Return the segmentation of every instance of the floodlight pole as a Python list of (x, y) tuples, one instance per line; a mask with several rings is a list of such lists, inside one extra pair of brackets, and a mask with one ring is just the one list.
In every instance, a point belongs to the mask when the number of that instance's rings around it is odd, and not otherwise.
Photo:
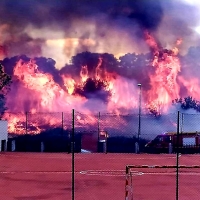
[(142, 84), (139, 83), (138, 85), (139, 89), (139, 104), (138, 108), (139, 106), (138, 110), (139, 108), (138, 119), (138, 139), (137, 137), (138, 143), (138, 148), (137, 153), (140, 153), (140, 142), (141, 128), (141, 90)]

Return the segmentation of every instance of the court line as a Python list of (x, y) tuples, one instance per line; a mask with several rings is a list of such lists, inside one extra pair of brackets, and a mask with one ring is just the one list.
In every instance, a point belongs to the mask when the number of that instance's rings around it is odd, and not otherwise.
[[(176, 175), (176, 172), (143, 172), (143, 175)], [(191, 175), (200, 176), (200, 172), (179, 172), (179, 175)]]
[[(124, 170), (85, 170), (83, 171), (76, 171), (75, 173), (77, 174), (93, 176), (121, 176), (125, 177), (126, 175)], [(0, 174), (37, 174), (70, 174), (73, 172), (69, 171), (0, 171)], [(149, 172), (133, 171), (132, 174), (132, 176), (149, 175), (176, 175), (176, 172)], [(188, 176), (191, 175), (196, 176), (200, 176), (200, 172), (179, 172), (179, 175), (184, 175)]]
[[(70, 174), (73, 172), (69, 171), (0, 171), (0, 174), (17, 174), (21, 173), (26, 174)], [(79, 172), (74, 172), (77, 173)]]
[[(82, 171), (79, 173), (83, 175), (96, 176), (126, 176), (125, 171), (123, 170), (113, 170), (115, 171), (111, 170), (84, 170), (86, 171)], [(176, 172), (172, 171), (174, 172), (145, 172), (137, 171), (133, 171), (132, 174), (132, 176), (145, 175), (176, 175)], [(200, 172), (179, 172), (179, 175), (191, 175), (200, 176)]]

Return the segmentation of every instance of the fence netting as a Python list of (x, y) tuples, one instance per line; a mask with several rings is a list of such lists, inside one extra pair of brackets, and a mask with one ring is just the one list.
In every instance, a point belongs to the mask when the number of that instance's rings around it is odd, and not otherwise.
[[(53, 163), (60, 166), (58, 171), (51, 171), (47, 166), (46, 176), (50, 176), (50, 172), (59, 179), (59, 176), (71, 184), (65, 193), (69, 198), (71, 192), (74, 193), (77, 200), (88, 199), (123, 199), (130, 200), (149, 199), (147, 200), (191, 199), (195, 200), (200, 198), (199, 185), (198, 186), (200, 171), (200, 114), (179, 113), (174, 113), (158, 115), (142, 114), (140, 116), (136, 113), (126, 114), (118, 114), (98, 112), (96, 113), (84, 113), (76, 111), (71, 111), (51, 113), (5, 113), (2, 119), (8, 121), (8, 130), (9, 136), (7, 146), (7, 151), (14, 152), (52, 152), (67, 153), (61, 155), (64, 165), (58, 162), (60, 153), (51, 157)], [(133, 168), (126, 174), (125, 168), (127, 165), (138, 166)], [(70, 179), (73, 172), (73, 180)], [(57, 169), (54, 165), (52, 168)]]
[[(82, 113), (75, 111), (74, 122), (76, 152), (86, 151), (87, 152), (96, 152), (129, 153), (138, 153), (137, 145), (139, 145), (139, 152), (154, 153), (164, 153), (175, 152), (176, 146), (172, 141), (171, 145), (169, 141), (170, 137), (161, 136), (167, 133), (176, 134), (177, 128), (177, 113), (165, 114), (158, 116), (143, 114), (140, 117), (140, 131), (138, 127), (139, 121), (139, 114), (130, 114), (124, 115), (105, 113)], [(46, 141), (42, 141), (50, 137), (56, 140), (59, 138), (57, 142), (61, 140), (67, 144), (65, 148), (63, 143), (63, 148), (56, 150), (49, 147), (45, 151), (70, 151), (70, 141), (72, 126), (72, 112), (42, 113), (5, 113), (3, 117), (4, 120), (8, 120), (8, 131), (11, 136), (21, 136), (35, 138), (45, 146)], [(194, 114), (180, 113), (180, 133), (198, 133), (200, 130), (200, 114)], [(190, 145), (194, 145), (194, 141), (188, 136), (188, 139), (183, 139), (186, 144), (181, 146), (182, 148)], [(197, 141), (195, 150), (198, 154), (199, 143)], [(151, 145), (147, 144), (153, 140), (154, 140)], [(155, 138), (160, 135), (160, 138)]]

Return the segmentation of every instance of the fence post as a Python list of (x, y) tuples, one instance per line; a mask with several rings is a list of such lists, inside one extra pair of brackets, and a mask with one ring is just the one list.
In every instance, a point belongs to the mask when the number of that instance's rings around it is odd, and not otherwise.
[(28, 112), (25, 113), (26, 118), (26, 122), (25, 124), (26, 128), (25, 126), (26, 132), (27, 135), (28, 133)]
[(169, 147), (167, 148), (169, 148), (169, 152), (167, 153), (171, 154), (173, 152), (173, 148), (172, 143), (169, 143)]
[(72, 109), (72, 130), (71, 141), (71, 145), (72, 161), (72, 200), (76, 199), (75, 198), (75, 168), (74, 153), (74, 133), (75, 135), (74, 128), (74, 109)]
[(136, 154), (139, 153), (139, 143), (137, 142), (135, 142), (135, 152)]
[(41, 152), (44, 152), (45, 146), (44, 147), (44, 142), (42, 140), (40, 145), (41, 147)]
[(176, 147), (177, 145), (176, 150), (176, 200), (180, 199), (179, 198), (179, 136), (180, 120), (180, 111), (178, 111), (177, 120), (177, 139), (176, 144), (177, 142)]
[(184, 122), (184, 113), (182, 113), (181, 116), (181, 122), (180, 126), (181, 124), (180, 132), (182, 133), (183, 132)]
[(138, 152), (136, 153), (140, 153), (140, 144), (141, 130), (141, 91), (142, 85), (140, 84), (138, 84), (139, 90), (139, 106), (138, 121), (138, 139), (137, 137), (138, 141)]
[(16, 150), (16, 145), (15, 140), (12, 140), (11, 143), (11, 150), (12, 152)]
[(62, 111), (62, 123), (61, 121), (62, 125), (61, 123), (62, 127), (62, 136), (64, 132), (64, 113)]
[(106, 154), (107, 154), (108, 142), (108, 134), (106, 130), (106, 132), (105, 135), (106, 133), (105, 138), (106, 136), (105, 141), (105, 151), (104, 149), (105, 153)]
[(98, 139), (97, 144), (97, 150), (99, 153), (99, 147), (100, 149), (99, 145), (100, 147), (99, 141), (100, 143), (99, 139), (100, 141), (100, 111), (98, 114), (98, 137), (97, 141)]

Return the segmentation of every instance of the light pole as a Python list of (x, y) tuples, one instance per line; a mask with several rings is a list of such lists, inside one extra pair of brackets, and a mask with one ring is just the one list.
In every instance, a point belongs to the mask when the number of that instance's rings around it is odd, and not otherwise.
[(139, 104), (138, 108), (139, 106), (138, 110), (139, 108), (138, 119), (138, 139), (137, 137), (138, 141), (138, 148), (137, 153), (140, 153), (140, 142), (141, 128), (141, 90), (142, 84), (139, 83), (138, 85), (139, 89)]

